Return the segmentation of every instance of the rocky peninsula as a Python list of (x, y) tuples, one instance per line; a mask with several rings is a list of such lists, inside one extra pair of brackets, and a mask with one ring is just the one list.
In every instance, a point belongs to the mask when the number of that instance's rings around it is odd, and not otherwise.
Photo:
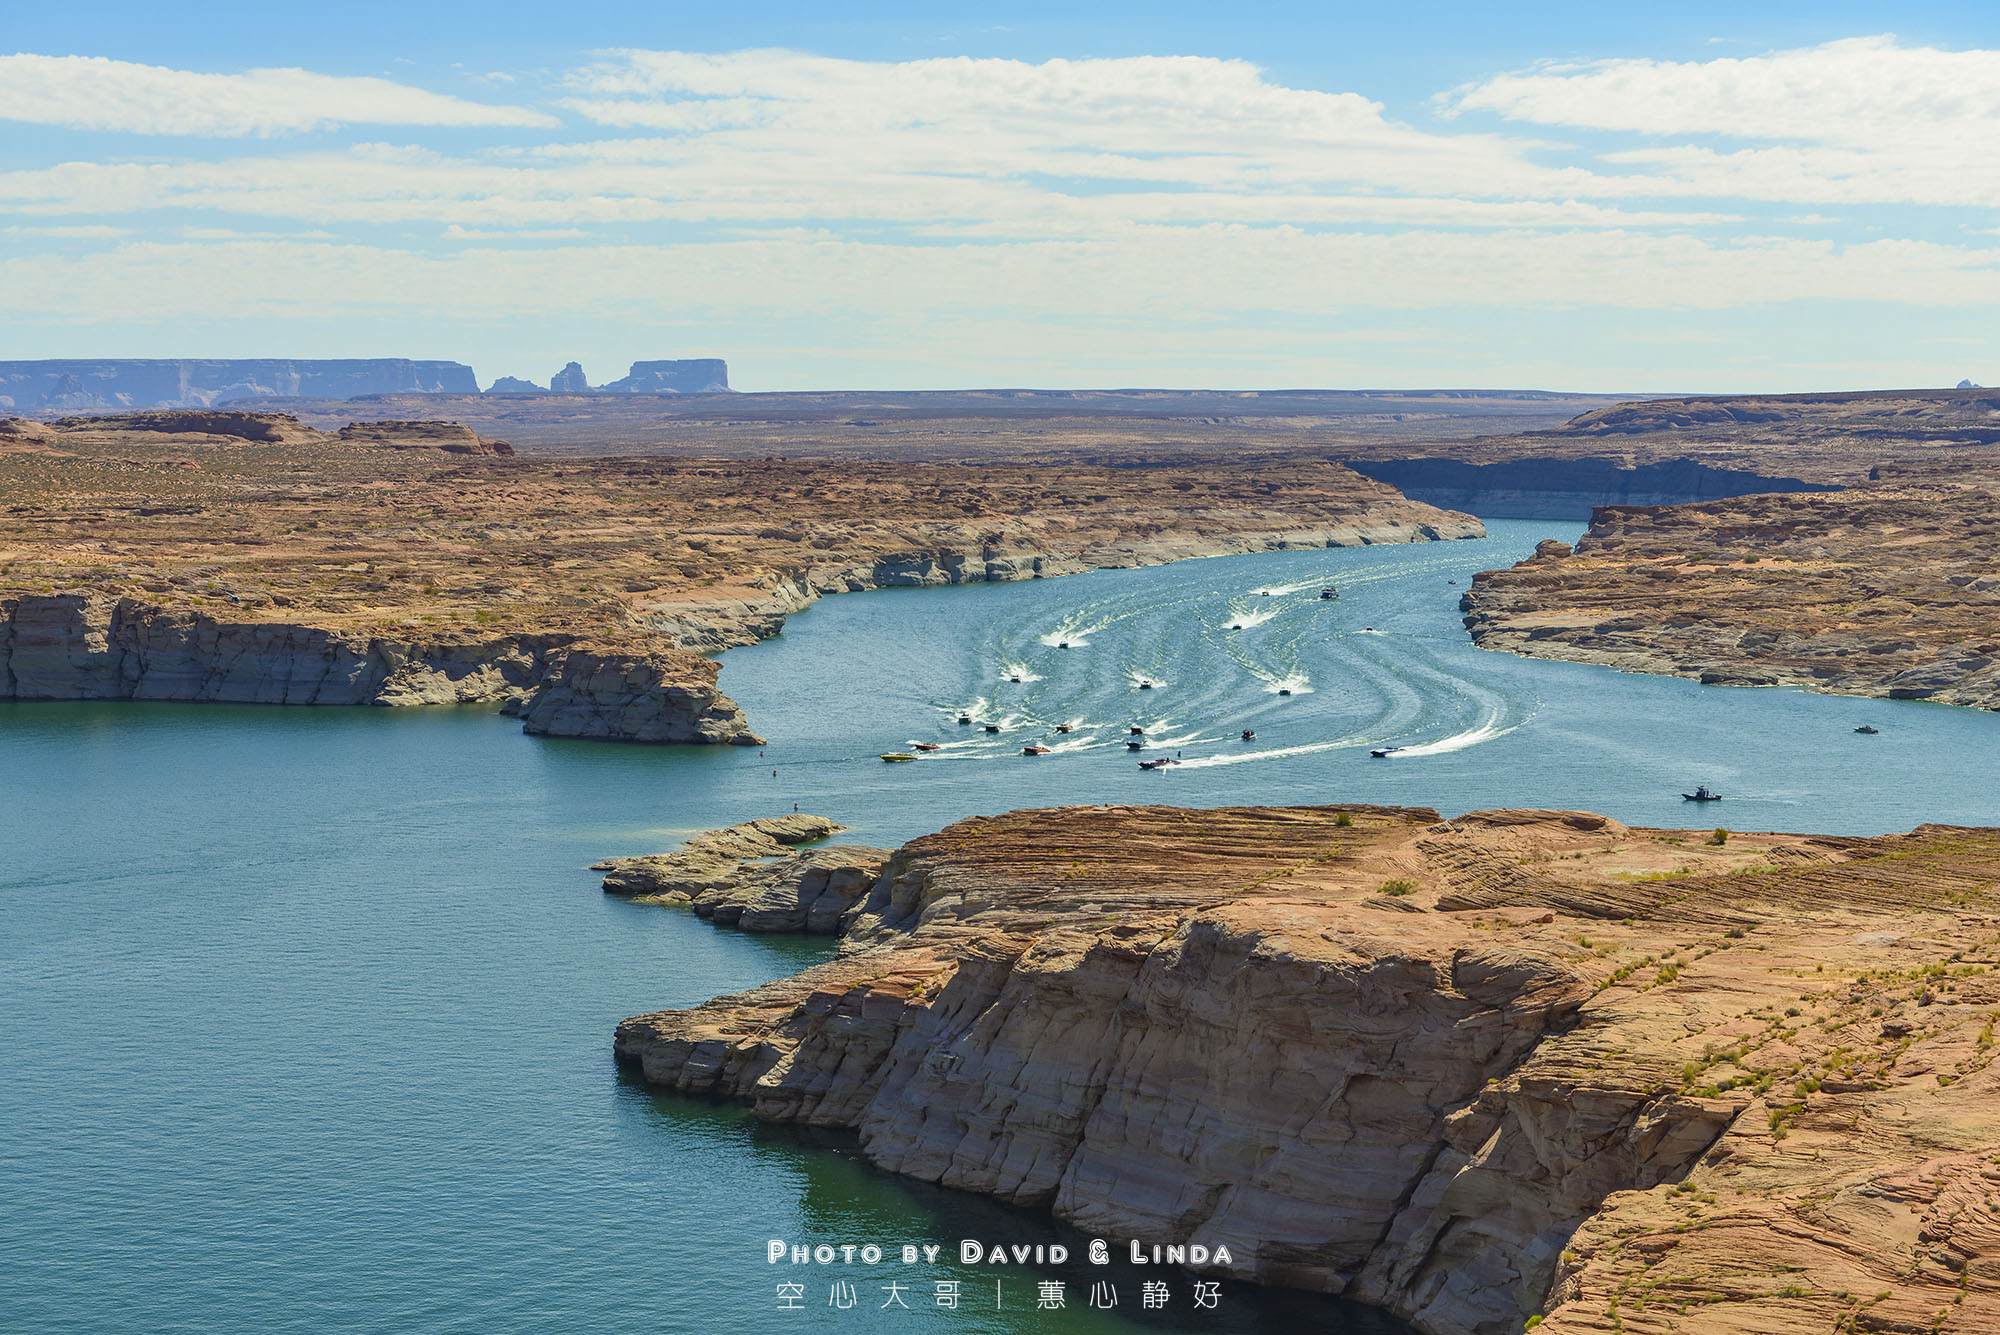
[(1981, 485), (1878, 484), (1824, 495), (1764, 495), (1680, 507), (1602, 507), (1575, 548), (1549, 541), (1515, 568), (1478, 574), (1460, 603), (1471, 635), (1484, 648), (1695, 678), (1709, 684), (1801, 686), (1831, 692), (2000, 708), (2000, 534), (1993, 491)]
[(1353, 806), (1268, 808), (1086, 807), (969, 819), (896, 850), (838, 918), (839, 957), (796, 976), (692, 1009), (637, 1016), (618, 1027), (616, 1052), (654, 1086), (741, 1099), (765, 1119), (855, 1129), (866, 1157), (894, 1171), (1052, 1211), (1097, 1235), (1228, 1246), (1235, 1277), (1344, 1295), (1395, 1311), (1437, 1335), (1510, 1335), (1528, 1325), (1561, 1332), (1967, 1331), (2000, 1329), (2000, 1076), (1992, 1069), (2000, 1004), (2000, 830), (1934, 827), (1877, 838), (1645, 830), (1579, 811), (1489, 811), (1446, 820), (1426, 809)]
[(756, 743), (739, 708), (720, 692), (710, 652), (776, 633), (787, 615), (830, 591), (1028, 578), (1234, 552), (1471, 537), (1484, 532), (1476, 518), (1408, 501), (1393, 489), (1330, 462), (1132, 468), (526, 457), (462, 424), (394, 418), (323, 431), (287, 415), (201, 409), (0, 423), (0, 698), (189, 700), (303, 704), (500, 703), (533, 733), (630, 741)]

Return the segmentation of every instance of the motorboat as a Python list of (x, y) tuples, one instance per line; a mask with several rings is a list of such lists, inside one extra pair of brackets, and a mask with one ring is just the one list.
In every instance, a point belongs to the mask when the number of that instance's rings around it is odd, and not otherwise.
[(913, 750), (920, 752), (933, 752), (940, 749), (940, 744), (934, 743), (917, 743), (913, 745)]
[(1703, 802), (1721, 800), (1722, 794), (1712, 792), (1704, 785), (1699, 785), (1695, 792), (1682, 794), (1684, 800)]
[(1877, 735), (1880, 730), (1871, 725), (1864, 724), (1853, 728), (1854, 733), (1869, 735)]
[(1285, 688), (1281, 687), (1277, 692), (1278, 695), (1283, 696), (1289, 696), (1293, 693), (1290, 688)]
[(973, 721), (972, 717), (968, 714), (961, 714), (957, 719), (957, 723), (961, 725), (970, 725)]
[(1068, 734), (1073, 732), (1073, 725), (1068, 723), (1056, 724), (1054, 730), (1060, 734)]
[(1009, 677), (1009, 681), (1013, 683), (1021, 683), (1023, 679), (1021, 675), (1017, 674), (1014, 674)]
[(1255, 740), (1256, 736), (1255, 730), (1246, 729), (1241, 732), (1241, 739), (1245, 741)]
[(989, 723), (984, 726), (984, 732), (991, 734), (996, 734), (1001, 731), (1000, 726), (995, 723)]
[(1242, 624), (1231, 624), (1226, 628), (1231, 631), (1239, 631), (1243, 629)]
[(906, 753), (884, 753), (880, 758), (885, 762), (908, 762), (914, 759), (913, 755)]
[(1028, 756), (1039, 756), (1049, 754), (1052, 748), (1040, 745), (1029, 745), (1022, 748), (1022, 754)]
[(1145, 745), (1143, 740), (1135, 738), (1126, 743), (1128, 749), (1135, 750), (1143, 749)]
[(1066, 649), (1070, 648), (1070, 643), (1067, 641), (1060, 641), (1057, 647), (1061, 649)]
[(1144, 735), (1145, 730), (1142, 726), (1136, 725), (1132, 725), (1129, 729), (1129, 733), (1134, 736), (1139, 736)]
[(1143, 680), (1138, 683), (1138, 690), (1149, 690), (1154, 689), (1154, 683), (1148, 680)]
[(1332, 586), (1327, 586), (1321, 590), (1318, 596), (1319, 600), (1326, 601), (1330, 601), (1338, 598), (1338, 592), (1336, 588)]
[(1164, 757), (1154, 760), (1139, 762), (1139, 767), (1144, 770), (1157, 770), (1180, 764), (1180, 761), (1172, 757)]
[(1385, 746), (1371, 749), (1370, 754), (1372, 758), (1389, 758), (1407, 749), (1402, 746)]

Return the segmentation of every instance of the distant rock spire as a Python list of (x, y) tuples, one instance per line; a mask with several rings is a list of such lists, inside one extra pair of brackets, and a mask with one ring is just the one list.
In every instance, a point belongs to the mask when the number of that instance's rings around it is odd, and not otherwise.
[(570, 361), (557, 373), (551, 378), (550, 391), (558, 393), (588, 393), (590, 389), (585, 373), (578, 362)]

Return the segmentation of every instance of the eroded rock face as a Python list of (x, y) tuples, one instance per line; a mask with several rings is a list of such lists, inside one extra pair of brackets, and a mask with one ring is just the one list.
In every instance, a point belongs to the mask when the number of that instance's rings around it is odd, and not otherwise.
[(0, 599), (0, 698), (65, 700), (118, 699), (312, 705), (415, 705), (517, 701), (531, 731), (554, 736), (756, 744), (737, 706), (715, 690), (716, 666), (707, 659), (669, 649), (623, 659), (555, 635), (420, 641), (354, 634), (284, 622), (229, 622), (188, 610), (170, 610), (129, 599), (33, 595)]
[(1982, 487), (1883, 487), (1825, 495), (1759, 496), (1692, 506), (1603, 508), (1575, 549), (1545, 540), (1531, 558), (1509, 570), (1479, 573), (1461, 601), (1467, 627), (1480, 647), (1695, 678), (1709, 684), (1801, 686), (1825, 691), (2000, 709), (2000, 528), (1994, 520), (1995, 495)]
[(552, 393), (589, 393), (591, 388), (584, 372), (579, 363), (570, 361), (551, 378), (550, 389)]
[(686, 1011), (639, 1016), (620, 1025), (616, 1050), (653, 1084), (746, 1099), (762, 1117), (857, 1129), (867, 1157), (899, 1172), (1052, 1210), (1102, 1237), (1226, 1244), (1242, 1277), (1339, 1293), (1401, 1312), (1426, 1331), (1502, 1335), (1538, 1314), (1554, 1330), (1823, 1330), (1859, 1305), (1900, 1322), (1945, 1311), (1970, 1330), (2000, 1323), (2000, 1234), (1981, 1200), (2000, 1141), (2000, 1081), (1991, 1069), (2000, 943), (2000, 831), (1929, 830), (1878, 840), (1736, 835), (1725, 848), (1580, 812), (1475, 813), (1448, 823), (1418, 810), (1075, 808), (967, 821), (901, 848), (845, 919), (841, 957), (790, 979)]
[(696, 835), (674, 853), (622, 859), (595, 865), (606, 872), (603, 889), (641, 902), (692, 908), (695, 913), (722, 926), (753, 932), (833, 933), (849, 908), (874, 884), (890, 851), (858, 846), (835, 846), (801, 850), (795, 846), (822, 839), (844, 828), (819, 816), (795, 814), (762, 819)]
[(516, 451), (506, 442), (483, 438), (470, 428), (456, 422), (375, 420), (348, 424), (337, 433), (339, 439), (352, 443), (398, 449), (435, 449), (450, 454), (511, 456)]

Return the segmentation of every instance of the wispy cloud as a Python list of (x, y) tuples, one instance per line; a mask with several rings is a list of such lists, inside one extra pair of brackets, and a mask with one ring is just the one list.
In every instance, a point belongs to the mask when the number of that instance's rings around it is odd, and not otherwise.
[(55, 56), (26, 53), (0, 56), (0, 119), (77, 129), (159, 135), (240, 137), (320, 130), (347, 125), (399, 125), (453, 127), (550, 127), (558, 123), (554, 117), (528, 108), (482, 104), (378, 78), (324, 75), (297, 68), (256, 69), (234, 74), (206, 73), (85, 56)]

